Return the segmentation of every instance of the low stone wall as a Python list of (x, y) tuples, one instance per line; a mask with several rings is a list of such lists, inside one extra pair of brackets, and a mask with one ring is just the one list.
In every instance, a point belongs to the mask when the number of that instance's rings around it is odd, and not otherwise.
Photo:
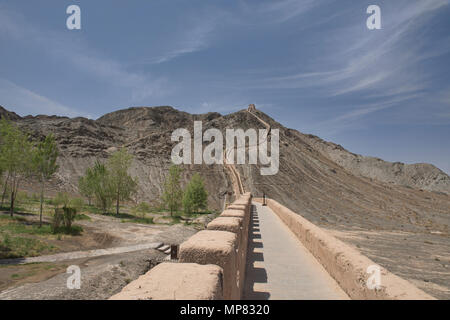
[(237, 289), (240, 295), (242, 295), (245, 270), (246, 262), (246, 250), (244, 249), (247, 245), (246, 241), (247, 239), (243, 234), (243, 221), (241, 218), (231, 217), (219, 217), (214, 220), (208, 224), (207, 228), (208, 230), (225, 231), (231, 232), (235, 234), (237, 238), (235, 243), (237, 244), (235, 248), (236, 256), (235, 260), (236, 264), (234, 268), (237, 273), (235, 281), (237, 285)]
[(217, 218), (208, 224), (207, 230), (200, 231), (184, 242), (180, 246), (178, 263), (162, 263), (152, 269), (144, 275), (129, 284), (118, 294), (110, 298), (115, 300), (128, 299), (189, 299), (193, 300), (216, 299), (241, 299), (244, 287), (246, 260), (251, 204), (252, 198), (250, 193), (246, 193), (234, 202)]
[(203, 265), (191, 263), (185, 263), (181, 264), (175, 263), (163, 263), (156, 266), (148, 272), (129, 284), (119, 293), (111, 297), (110, 300), (213, 300), (219, 300), (223, 298), (222, 279), (222, 268), (215, 265)]
[(179, 262), (206, 264), (215, 264), (219, 266), (223, 269), (223, 297), (226, 299), (239, 299), (239, 290), (237, 276), (237, 235), (231, 232), (225, 231), (204, 230), (197, 233), (185, 242), (180, 245)]
[[(342, 242), (294, 212), (272, 199), (266, 199), (267, 206), (272, 209), (303, 244), (316, 258), (349, 296), (353, 299), (404, 299), (408, 300), (413, 299), (434, 299), (434, 298), (407, 281), (391, 273), (384, 268), (381, 268), (381, 289), (371, 289), (367, 287), (366, 282), (370, 274), (367, 273), (367, 268), (377, 264), (360, 253), (356, 250)], [(254, 201), (262, 202), (262, 199), (254, 199)]]

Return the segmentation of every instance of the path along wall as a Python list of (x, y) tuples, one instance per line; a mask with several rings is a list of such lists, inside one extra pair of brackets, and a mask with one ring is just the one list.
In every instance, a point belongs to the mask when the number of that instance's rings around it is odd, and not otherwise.
[(222, 212), (220, 216), (208, 224), (207, 229), (197, 233), (180, 245), (178, 262), (165, 262), (158, 265), (136, 280), (127, 285), (121, 292), (111, 297), (111, 300), (145, 299), (162, 300), (182, 299), (190, 300), (240, 299), (243, 293), (245, 278), (245, 272), (251, 204), (252, 198), (251, 193), (245, 193)]
[[(298, 214), (285, 207), (276, 201), (271, 199), (266, 199), (268, 207), (272, 209), (303, 244), (315, 257), (338, 283), (345, 292), (353, 299), (435, 299), (409, 282), (391, 273), (384, 268), (381, 268), (381, 289), (369, 289), (366, 283), (370, 275), (367, 271), (367, 267), (376, 265), (374, 262), (357, 251), (310, 222)], [(262, 202), (262, 199), (254, 199), (253, 201)]]

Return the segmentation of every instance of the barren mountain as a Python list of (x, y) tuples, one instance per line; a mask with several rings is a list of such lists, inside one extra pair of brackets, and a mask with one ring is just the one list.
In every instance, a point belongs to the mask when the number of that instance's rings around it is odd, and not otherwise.
[(20, 116), (19, 116), (15, 113), (7, 110), (0, 105), (0, 118), (6, 118), (10, 120), (16, 120), (20, 119)]
[[(426, 164), (408, 165), (387, 162), (350, 153), (339, 146), (283, 126), (260, 111), (254, 112), (274, 129), (280, 129), (280, 168), (278, 174), (271, 176), (261, 176), (259, 165), (237, 165), (245, 189), (260, 197), (263, 193), (289, 207), (314, 223), (328, 230), (344, 241), (353, 245), (376, 262), (411, 281), (434, 296), (450, 298), (450, 259), (447, 251), (450, 246), (450, 177), (432, 165)], [(139, 178), (139, 192), (137, 199), (150, 201), (159, 199), (164, 178), (170, 163), (171, 150), (175, 144), (170, 141), (171, 133), (178, 128), (185, 128), (193, 132), (193, 121), (200, 120), (203, 124), (203, 130), (217, 128), (223, 131), (227, 128), (264, 128), (260, 121), (245, 110), (224, 116), (217, 113), (194, 115), (178, 111), (170, 107), (139, 107), (110, 113), (96, 120), (47, 116), (9, 118), (37, 137), (54, 132), (60, 149), (59, 170), (53, 184), (53, 190), (65, 189), (75, 192), (78, 178), (97, 159), (106, 159), (109, 153), (124, 145), (135, 157), (131, 173)], [(199, 172), (203, 177), (210, 196), (209, 203), (212, 208), (221, 209), (224, 200), (222, 194), (233, 190), (229, 173), (223, 165), (185, 165), (184, 182), (195, 172)], [(0, 109), (1, 115), (8, 112)]]
[(450, 193), (450, 180), (448, 175), (433, 165), (425, 163), (413, 164), (406, 164), (398, 162), (393, 163), (385, 161), (379, 158), (363, 156), (349, 152), (341, 146), (330, 142), (326, 142), (318, 137), (311, 135), (307, 135), (306, 138), (309, 144), (335, 162), (354, 174), (375, 179), (383, 182), (432, 191)]

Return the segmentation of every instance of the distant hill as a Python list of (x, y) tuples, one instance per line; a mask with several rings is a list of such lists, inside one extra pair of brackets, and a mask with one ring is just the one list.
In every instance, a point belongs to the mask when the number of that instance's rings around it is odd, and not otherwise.
[(4, 117), (10, 120), (19, 120), (21, 117), (15, 113), (7, 110), (0, 105), (0, 118), (2, 118)]
[[(420, 287), (435, 295), (448, 298), (445, 287), (449, 287), (450, 280), (442, 277), (447, 266), (450, 231), (450, 177), (439, 169), (429, 164), (406, 165), (358, 155), (349, 152), (340, 146), (283, 126), (256, 109), (255, 114), (280, 132), (280, 164), (278, 174), (271, 176), (261, 176), (259, 165), (236, 165), (246, 191), (250, 191), (258, 198), (264, 193), (299, 213), (312, 222), (333, 232), (344, 241), (354, 244), (368, 256), (398, 274), (414, 281)], [(96, 120), (51, 116), (21, 117), (0, 107), (0, 114), (9, 118), (37, 138), (54, 132), (60, 150), (59, 169), (50, 186), (52, 192), (66, 190), (76, 194), (78, 179), (96, 159), (105, 160), (111, 152), (125, 145), (135, 158), (130, 173), (139, 178), (139, 191), (136, 201), (159, 202), (164, 180), (171, 162), (170, 157), (174, 144), (169, 137), (176, 128), (186, 128), (192, 132), (195, 119), (203, 122), (203, 129), (216, 128), (224, 132), (226, 128), (264, 128), (260, 121), (245, 110), (226, 115), (211, 113), (196, 115), (180, 111), (168, 106), (157, 107), (136, 107), (109, 113)], [(224, 193), (233, 191), (230, 173), (223, 165), (185, 165), (183, 175), (183, 185), (196, 171), (204, 178), (209, 197), (209, 207), (219, 210), (223, 207)], [(27, 184), (25, 188), (38, 191), (33, 184)], [(421, 279), (434, 279), (428, 284)], [(423, 249), (424, 244), (432, 247)]]
[[(35, 136), (42, 136), (51, 132), (55, 134), (61, 152), (60, 165), (55, 187), (76, 191), (78, 177), (82, 175), (87, 166), (92, 165), (96, 158), (105, 159), (114, 150), (124, 145), (136, 157), (132, 172), (139, 177), (140, 196), (150, 200), (155, 200), (159, 198), (165, 171), (170, 164), (170, 154), (174, 144), (170, 140), (171, 133), (178, 128), (187, 128), (192, 131), (194, 120), (203, 121), (203, 129), (214, 127), (223, 131), (227, 128), (262, 128), (261, 124), (244, 110), (224, 116), (218, 113), (211, 113), (195, 115), (179, 111), (169, 106), (159, 107), (135, 107), (109, 113), (96, 120), (90, 120), (82, 117), (72, 118), (45, 115), (21, 117), (15, 113), (0, 107), (0, 115), (5, 116), (17, 123)], [(255, 112), (275, 128), (279, 128), (281, 145), (280, 173), (273, 177), (261, 177), (256, 166), (239, 165), (246, 187), (259, 195), (263, 190), (270, 194), (288, 181), (292, 182), (289, 186), (298, 191), (290, 194), (294, 198), (306, 190), (308, 178), (331, 187), (335, 184), (344, 184), (347, 189), (363, 178), (371, 185), (372, 180), (387, 183), (386, 188), (396, 186), (440, 192), (450, 194), (450, 177), (442, 171), (430, 164), (417, 164), (409, 165), (387, 162), (380, 159), (361, 156), (349, 152), (340, 146), (311, 135), (305, 135), (295, 130), (286, 128), (260, 111)], [(226, 191), (231, 191), (231, 183), (226, 170), (221, 166), (208, 166), (194, 165), (184, 172), (186, 180), (193, 170), (202, 172), (205, 176), (210, 194), (210, 200), (215, 207), (221, 208), (221, 194)], [(348, 176), (343, 182), (340, 172), (344, 172)], [(327, 181), (330, 177), (334, 181)]]
[(325, 141), (313, 135), (307, 135), (306, 138), (309, 144), (335, 162), (353, 173), (358, 175), (375, 179), (386, 183), (399, 185), (432, 191), (450, 193), (450, 180), (447, 174), (433, 165), (425, 163), (411, 164), (406, 164), (398, 162), (388, 162), (378, 158), (363, 156), (349, 152), (339, 145)]

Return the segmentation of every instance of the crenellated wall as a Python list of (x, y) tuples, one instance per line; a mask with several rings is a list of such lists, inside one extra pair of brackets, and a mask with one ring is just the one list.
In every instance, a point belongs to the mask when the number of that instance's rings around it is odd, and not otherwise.
[(127, 285), (121, 292), (111, 297), (110, 300), (147, 299), (183, 299), (187, 300), (232, 299), (240, 299), (243, 293), (244, 284), (250, 215), (252, 197), (250, 193), (245, 193), (234, 202), (217, 218), (208, 224), (207, 229), (197, 233), (180, 245), (178, 263), (170, 262), (161, 263), (136, 280)]

